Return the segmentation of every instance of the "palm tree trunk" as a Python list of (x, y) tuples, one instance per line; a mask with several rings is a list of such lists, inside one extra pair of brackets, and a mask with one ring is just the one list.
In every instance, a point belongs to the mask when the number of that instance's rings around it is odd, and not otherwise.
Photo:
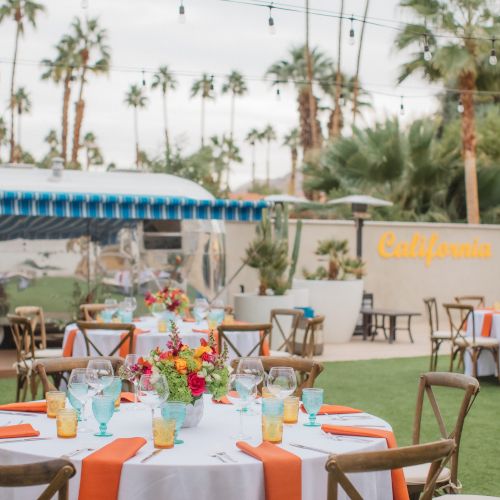
[(475, 119), (474, 101), (473, 92), (476, 87), (476, 80), (475, 75), (469, 71), (461, 74), (460, 78), (461, 98), (464, 109), (461, 122), (462, 150), (464, 161), (467, 219), (469, 224), (480, 224), (480, 219), (477, 178), (476, 159), (476, 142)]
[[(231, 146), (232, 148), (234, 133), (235, 111), (235, 95), (233, 91), (231, 98), (230, 121), (230, 138)], [(231, 161), (229, 157), (227, 163), (226, 180), (226, 184), (228, 190), (229, 188), (230, 175), (231, 167)]]
[(10, 112), (11, 116), (10, 141), (10, 163), (14, 162), (15, 156), (15, 147), (14, 124), (14, 117), (15, 113), (14, 108), (14, 98), (15, 76), (17, 62), (18, 46), (19, 39), (20, 35), (20, 25), (21, 19), (19, 13), (16, 13), (16, 19), (17, 23), (16, 30), (14, 50), (11, 78), (10, 93)]
[(74, 125), (72, 150), (71, 161), (73, 165), (73, 168), (77, 168), (78, 156), (80, 145), (80, 136), (83, 120), (85, 103), (83, 100), (83, 93), (85, 82), (86, 72), (87, 68), (85, 62), (85, 66), (83, 68), (81, 76), (79, 93), (78, 100), (76, 104), (75, 121)]
[(71, 92), (71, 74), (67, 74), (64, 80), (63, 104), (62, 113), (62, 122), (61, 145), (61, 154), (63, 159), (64, 165), (66, 165), (67, 159), (67, 149), (68, 127), (68, 121), (69, 107)]
[(318, 134), (315, 109), (316, 109), (313, 92), (312, 82), (313, 78), (313, 72), (311, 56), (309, 48), (309, 0), (306, 0), (306, 19), (305, 56), (308, 88), (309, 110), (309, 119), (311, 130), (311, 140), (313, 149), (319, 147), (318, 138)]
[(89, 171), (90, 163), (90, 149), (88, 146), (86, 149), (86, 170)]
[(268, 138), (267, 143), (266, 163), (266, 185), (269, 190), (270, 187), (270, 144), (271, 142)]
[(368, 13), (370, 0), (365, 0), (365, 7), (364, 11), (359, 43), (356, 66), (356, 70), (353, 82), (353, 95), (352, 114), (353, 112), (352, 121), (354, 127), (358, 111), (359, 81), (360, 66), (363, 43), (367, 15)]
[(205, 127), (205, 98), (202, 94), (201, 111), (201, 146), (203, 149), (204, 145)]
[(288, 192), (288, 194), (293, 195), (297, 194), (296, 193), (296, 180), (297, 168), (298, 152), (296, 147), (292, 147), (291, 150), (291, 171)]
[(255, 191), (256, 185), (256, 147), (255, 142), (252, 146), (252, 187)]
[(163, 115), (164, 127), (165, 141), (166, 163), (167, 167), (169, 166), (170, 162), (170, 146), (168, 130), (168, 126), (167, 103), (167, 93), (166, 91), (162, 93), (163, 99)]
[(344, 6), (344, 0), (341, 0), (339, 23), (338, 49), (337, 60), (337, 66), (335, 87), (334, 110), (332, 125), (330, 132), (330, 137), (335, 138), (339, 136), (341, 131), (341, 122), (340, 97), (342, 89), (341, 59), (342, 50), (342, 30)]
[(136, 168), (139, 169), (139, 150), (140, 152), (139, 145), (138, 124), (138, 112), (137, 107), (134, 107), (134, 125), (135, 147), (135, 152), (136, 160), (135, 158)]
[(22, 112), (18, 112), (20, 111), (18, 109), (17, 120), (17, 142), (16, 147), (17, 145), (16, 152), (16, 161), (20, 163), (21, 157), (22, 148), (21, 145), (21, 131), (22, 125), (21, 120)]

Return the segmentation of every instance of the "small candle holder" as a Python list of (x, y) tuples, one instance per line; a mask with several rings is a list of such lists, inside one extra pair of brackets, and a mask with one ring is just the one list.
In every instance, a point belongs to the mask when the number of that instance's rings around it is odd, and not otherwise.
[(65, 392), (59, 391), (49, 391), (46, 393), (47, 413), (48, 418), (56, 418), (58, 410), (65, 408), (66, 396)]
[(60, 438), (75, 438), (77, 434), (77, 412), (73, 409), (68, 409), (64, 408), (58, 410), (56, 419), (57, 435)]
[(284, 399), (284, 424), (294, 424), (298, 422), (299, 402), (300, 404), (299, 398), (295, 396), (290, 396)]
[(176, 420), (174, 419), (165, 419), (162, 417), (155, 417), (152, 422), (153, 424), (153, 435), (154, 447), (160, 449), (166, 449), (173, 448), (175, 440)]
[(282, 443), (283, 431), (283, 421), (284, 407), (283, 400), (272, 398), (265, 398), (262, 402), (262, 439), (265, 441), (277, 444)]

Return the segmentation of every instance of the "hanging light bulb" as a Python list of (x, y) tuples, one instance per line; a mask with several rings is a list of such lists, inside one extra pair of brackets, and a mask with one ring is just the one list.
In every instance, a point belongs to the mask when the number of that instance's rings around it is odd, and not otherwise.
[(81, 5), (82, 9), (87, 9), (88, 7), (88, 0), (81, 0)]
[(339, 104), (342, 108), (345, 104), (345, 96), (342, 92), (339, 97)]
[(276, 86), (276, 95), (277, 99), (280, 99), (280, 81), (278, 80), (275, 82)]
[(461, 98), (460, 98), (457, 105), (457, 110), (461, 115), (464, 111), (464, 108)]
[(210, 80), (210, 91), (213, 91), (214, 89), (214, 75), (211, 75)]
[(349, 43), (350, 45), (354, 45), (355, 43), (355, 38), (354, 23), (354, 19), (352, 15), (350, 19), (351, 23), (349, 35)]
[(493, 37), (491, 41), (492, 43), (492, 47), (490, 53), (489, 60), (489, 64), (493, 66), (495, 66), (496, 65), (498, 61), (495, 48), (495, 37)]
[(179, 23), (183, 24), (187, 23), (186, 22), (185, 8), (183, 4), (183, 0), (181, 0), (179, 8)]
[(404, 98), (405, 97), (401, 96), (400, 107), (400, 115), (403, 116), (404, 116), (405, 113)]
[(143, 69), (142, 72), (142, 86), (145, 87), (146, 85), (145, 75), (145, 71)]
[(428, 62), (431, 61), (432, 57), (432, 54), (429, 47), (428, 39), (428, 35), (426, 33), (424, 36), (424, 52), (423, 57), (424, 55), (424, 60)]
[(275, 22), (272, 16), (272, 12), (273, 4), (269, 5), (269, 9), (268, 28), (269, 32), (271, 35), (275, 35), (276, 33), (276, 29)]

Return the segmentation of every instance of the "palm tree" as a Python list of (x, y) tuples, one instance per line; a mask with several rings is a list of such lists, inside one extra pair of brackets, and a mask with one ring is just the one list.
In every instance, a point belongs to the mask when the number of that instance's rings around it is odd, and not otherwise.
[(246, 135), (245, 141), (249, 143), (252, 148), (252, 189), (255, 189), (256, 185), (256, 144), (262, 140), (261, 133), (257, 129), (253, 128)]
[(271, 142), (277, 139), (276, 133), (273, 127), (269, 123), (261, 133), (261, 139), (267, 142), (266, 159), (266, 186), (269, 190), (270, 184), (270, 148)]
[[(401, 0), (399, 5), (410, 9), (418, 21), (408, 26), (397, 36), (396, 45), (398, 49), (403, 50), (418, 44), (419, 52), (414, 54), (412, 60), (403, 65), (399, 78), (400, 83), (413, 73), (420, 72), (430, 81), (442, 83), (459, 88), (463, 110), (461, 122), (462, 151), (465, 177), (467, 217), (469, 223), (480, 223), (476, 157), (476, 138), (474, 94), (477, 88), (477, 76), (484, 60), (488, 58), (491, 42), (480, 38), (493, 38), (500, 30), (500, 19), (489, 6), (488, 0), (438, 0), (430, 3), (426, 0)], [(420, 49), (422, 42), (429, 46), (432, 56), (431, 60), (425, 60)], [(435, 37), (434, 30), (439, 37)]]
[(191, 97), (201, 96), (201, 147), (204, 147), (205, 138), (205, 101), (208, 99), (215, 99), (214, 91), (213, 78), (208, 75), (209, 74), (204, 73), (200, 79), (193, 82), (191, 89)]
[(15, 84), (15, 77), (18, 53), (19, 39), (24, 33), (25, 26), (24, 21), (26, 20), (31, 24), (33, 28), (36, 28), (36, 18), (39, 13), (45, 10), (43, 5), (31, 0), (3, 0), (4, 3), (0, 6), (0, 22), (7, 18), (11, 18), (15, 21), (16, 25), (14, 49), (10, 87), (10, 111), (11, 124), (10, 131), (10, 162), (14, 161), (15, 140), (14, 131), (14, 106), (12, 102), (14, 98)]
[(86, 168), (88, 172), (90, 165), (99, 165), (105, 163), (103, 158), (99, 147), (97, 143), (97, 138), (93, 132), (88, 132), (84, 135), (83, 144), (83, 148), (85, 149), (86, 159)]
[[(222, 181), (224, 172), (227, 170), (227, 165), (232, 161), (241, 163), (242, 159), (239, 153), (239, 149), (232, 140), (224, 135), (220, 136), (222, 137), (214, 136), (210, 137), (210, 148), (212, 149), (214, 156), (214, 168), (216, 172), (216, 177), (215, 181), (219, 194), (222, 190)], [(229, 186), (226, 186), (226, 190), (229, 191)]]
[(356, 65), (356, 69), (353, 81), (352, 117), (352, 123), (354, 127), (355, 125), (356, 119), (358, 112), (359, 79), (360, 68), (363, 43), (367, 17), (369, 8), (370, 0), (365, 0), (365, 5), (358, 49)]
[[(301, 144), (303, 149), (304, 155), (309, 151), (320, 146), (322, 138), (320, 125), (317, 119), (317, 99), (310, 100), (305, 53), (304, 47), (298, 46), (291, 49), (289, 54), (290, 60), (283, 59), (270, 66), (265, 75), (273, 78), (273, 85), (280, 85), (288, 83), (293, 83), (298, 93), (297, 97), (298, 103), (301, 138)], [(313, 80), (319, 80), (328, 74), (332, 74), (332, 63), (330, 59), (316, 48), (311, 50), (311, 56)], [(313, 140), (313, 125), (318, 129), (316, 145)], [(311, 120), (312, 115), (315, 119)], [(311, 110), (311, 101), (313, 109)]]
[(292, 195), (296, 195), (296, 181), (297, 173), (298, 153), (298, 149), (300, 145), (300, 133), (298, 128), (293, 128), (284, 138), (283, 145), (289, 147), (291, 154), (291, 170), (288, 190), (288, 194)]
[(7, 127), (3, 118), (1, 116), (0, 118), (0, 164), (1, 162), (1, 146), (4, 144), (8, 144), (7, 133)]
[(68, 130), (68, 124), (69, 106), (73, 81), (75, 79), (74, 74), (78, 64), (78, 55), (76, 51), (77, 43), (74, 37), (68, 35), (64, 35), (56, 46), (57, 53), (54, 60), (46, 59), (42, 60), (42, 64), (47, 70), (41, 75), (43, 80), (51, 80), (57, 83), (63, 83), (63, 100), (61, 124), (61, 154), (65, 165), (67, 158)]
[(17, 115), (17, 138), (16, 149), (14, 157), (14, 161), (17, 162), (19, 161), (22, 153), (21, 140), (21, 128), (22, 122), (21, 118), (23, 114), (31, 112), (32, 103), (29, 95), (26, 91), (24, 87), (19, 87), (12, 97), (11, 102), (11, 107), (14, 107), (15, 111)]
[(99, 26), (97, 18), (82, 21), (77, 17), (72, 24), (74, 34), (77, 44), (79, 79), (80, 84), (75, 114), (71, 160), (72, 165), (76, 167), (78, 164), (78, 154), (80, 146), (80, 136), (84, 113), (85, 102), (83, 98), (84, 88), (88, 81), (87, 76), (89, 71), (95, 74), (105, 74), (109, 71), (110, 59), (110, 51), (107, 45), (107, 31)]
[(335, 83), (335, 93), (334, 102), (333, 117), (329, 133), (330, 138), (337, 138), (341, 133), (341, 113), (340, 104), (342, 89), (341, 57), (342, 51), (342, 30), (344, 6), (344, 0), (340, 0), (340, 8), (339, 25), (338, 42), (337, 65)]
[(135, 144), (136, 160), (135, 160), (137, 169), (139, 168), (140, 160), (139, 136), (138, 125), (138, 108), (145, 108), (148, 102), (148, 98), (144, 95), (141, 87), (137, 85), (131, 85), (128, 92), (126, 94), (124, 102), (128, 107), (133, 107), (134, 111), (134, 126)]
[(59, 144), (59, 140), (57, 132), (55, 129), (50, 129), (47, 135), (44, 139), (44, 141), (49, 147), (49, 151), (40, 162), (40, 166), (44, 168), (48, 168), (51, 166), (53, 158), (60, 156)]
[(163, 104), (163, 116), (164, 128), (165, 142), (166, 162), (168, 167), (170, 160), (170, 146), (168, 130), (167, 101), (167, 94), (168, 90), (175, 90), (178, 82), (173, 74), (166, 65), (164, 65), (159, 67), (158, 71), (153, 76), (151, 88), (154, 89), (158, 88), (161, 89)]

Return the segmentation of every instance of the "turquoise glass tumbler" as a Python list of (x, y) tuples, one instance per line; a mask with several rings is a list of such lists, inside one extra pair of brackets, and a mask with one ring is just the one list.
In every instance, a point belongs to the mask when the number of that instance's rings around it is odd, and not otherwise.
[(308, 388), (302, 390), (302, 401), (305, 409), (309, 416), (309, 421), (303, 425), (313, 427), (322, 425), (316, 422), (316, 418), (317, 414), (321, 407), (323, 403), (323, 389), (317, 388)]
[(172, 419), (176, 421), (175, 437), (174, 444), (181, 444), (185, 442), (177, 437), (183, 424), (186, 416), (186, 403), (178, 401), (166, 401), (161, 407), (161, 414), (164, 419)]
[(107, 424), (113, 415), (114, 411), (114, 400), (111, 396), (105, 395), (97, 395), (92, 398), (92, 409), (94, 416), (99, 424), (99, 432), (94, 434), (95, 436), (102, 437), (108, 437), (113, 435), (107, 431)]
[(262, 398), (262, 415), (268, 417), (279, 417), (277, 416), (283, 417), (284, 411), (284, 402), (282, 399), (272, 398)]

